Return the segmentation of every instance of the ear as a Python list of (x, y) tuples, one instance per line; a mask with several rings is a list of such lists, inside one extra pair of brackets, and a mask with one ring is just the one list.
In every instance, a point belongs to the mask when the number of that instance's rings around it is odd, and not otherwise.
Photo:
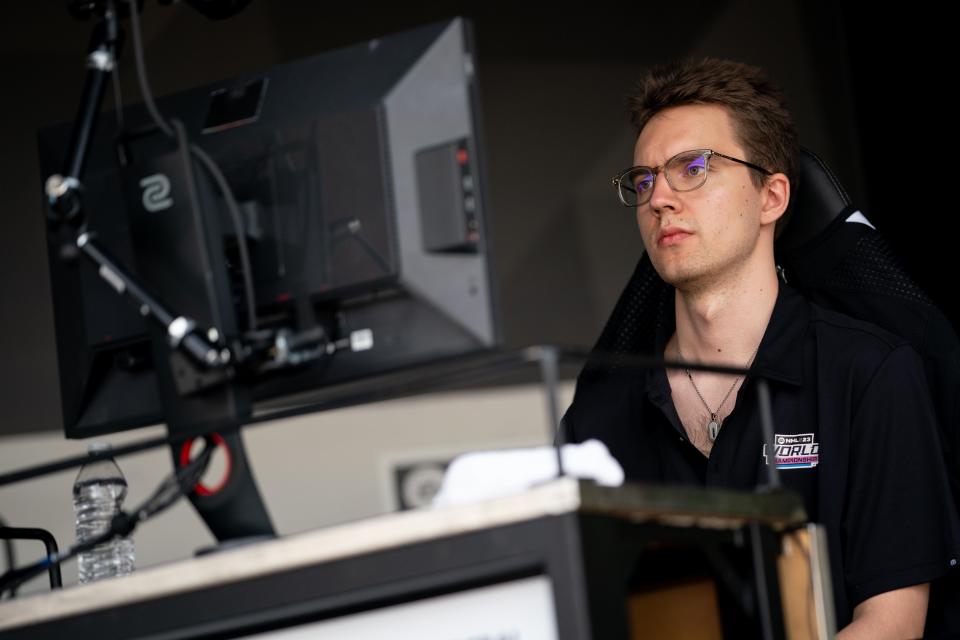
[(762, 206), (760, 214), (762, 225), (774, 224), (785, 212), (789, 203), (790, 195), (790, 182), (785, 173), (776, 173), (767, 177), (761, 190)]

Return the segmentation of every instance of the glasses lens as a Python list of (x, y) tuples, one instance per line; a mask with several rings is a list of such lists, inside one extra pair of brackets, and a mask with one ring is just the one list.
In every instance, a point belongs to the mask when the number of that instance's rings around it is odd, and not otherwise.
[(642, 204), (648, 200), (652, 191), (654, 180), (654, 176), (648, 169), (633, 169), (622, 175), (619, 185), (620, 196), (624, 203), (630, 206), (635, 206)]
[(696, 189), (706, 181), (708, 157), (706, 153), (694, 151), (693, 152), (683, 153), (671, 159), (666, 169), (671, 187), (677, 191), (686, 191)]

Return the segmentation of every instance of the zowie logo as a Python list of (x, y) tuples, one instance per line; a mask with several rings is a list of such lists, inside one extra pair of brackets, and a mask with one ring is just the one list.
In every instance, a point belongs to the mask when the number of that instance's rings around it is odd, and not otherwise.
[(142, 203), (145, 209), (150, 212), (160, 211), (171, 207), (173, 203), (172, 197), (170, 197), (171, 185), (168, 177), (158, 173), (144, 178), (140, 181), (140, 185), (143, 189), (142, 199)]

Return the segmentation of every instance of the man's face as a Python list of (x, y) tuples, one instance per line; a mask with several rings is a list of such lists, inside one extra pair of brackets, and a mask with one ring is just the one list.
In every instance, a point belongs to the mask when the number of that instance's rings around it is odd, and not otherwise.
[[(651, 199), (635, 210), (644, 245), (656, 270), (665, 281), (681, 289), (697, 289), (718, 282), (727, 282), (753, 261), (757, 261), (761, 222), (762, 194), (752, 182), (749, 167), (713, 155), (710, 159), (705, 185), (691, 191), (675, 192), (669, 185), (662, 171), (657, 175)], [(679, 152), (696, 149), (709, 149), (747, 161), (744, 150), (737, 142), (725, 108), (717, 105), (688, 105), (668, 109), (656, 114), (643, 129), (635, 145), (634, 165), (659, 166)]]

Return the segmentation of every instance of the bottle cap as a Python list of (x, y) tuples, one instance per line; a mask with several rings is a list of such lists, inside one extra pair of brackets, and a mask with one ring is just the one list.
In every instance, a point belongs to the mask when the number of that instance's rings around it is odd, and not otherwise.
[(92, 454), (99, 453), (112, 450), (112, 445), (108, 442), (102, 441), (96, 441), (89, 443), (88, 448), (88, 453)]

